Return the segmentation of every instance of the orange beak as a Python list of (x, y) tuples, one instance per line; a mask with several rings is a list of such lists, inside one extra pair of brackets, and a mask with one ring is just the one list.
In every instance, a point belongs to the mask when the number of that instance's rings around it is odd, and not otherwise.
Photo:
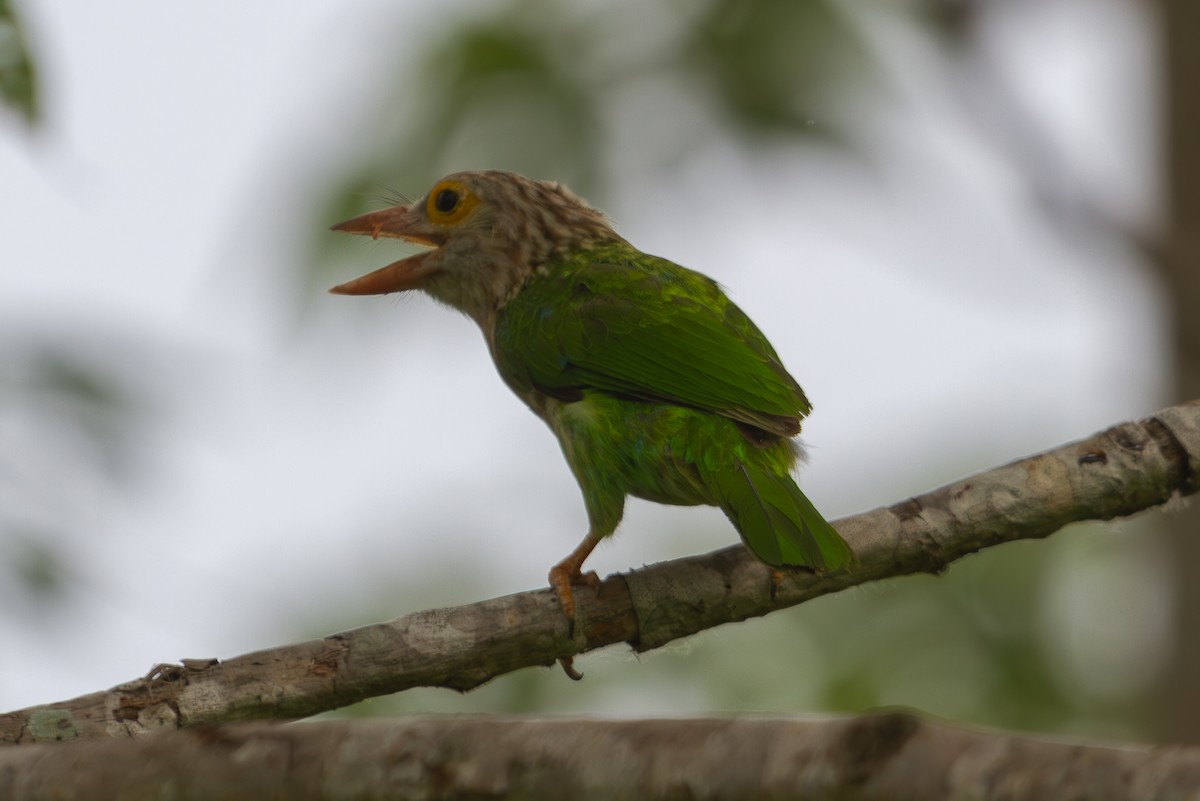
[[(362, 215), (333, 226), (331, 230), (370, 236), (374, 239), (385, 237), (397, 238), (410, 242), (436, 248), (445, 243), (444, 236), (427, 228), (423, 220), (408, 206), (401, 205)], [(422, 253), (395, 262), (361, 277), (331, 288), (330, 293), (350, 295), (382, 294), (419, 288), (426, 277), (438, 271), (439, 267), (425, 258), (429, 253)]]

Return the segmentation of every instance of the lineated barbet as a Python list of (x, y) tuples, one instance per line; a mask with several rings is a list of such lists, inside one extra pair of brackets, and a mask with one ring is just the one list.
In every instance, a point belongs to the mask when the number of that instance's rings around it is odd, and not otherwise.
[(419, 289), (477, 322), (503, 380), (553, 431), (582, 490), (590, 527), (580, 545), (550, 571), (549, 580), (571, 625), (576, 612), (572, 584), (585, 580), (580, 568), (595, 546), (618, 527), (628, 495), (667, 504), (720, 506), (755, 556), (771, 566), (834, 570), (852, 562), (853, 552), (804, 495), (790, 475), (799, 454), (794, 438), (812, 407), (763, 334), (711, 278), (637, 249), (615, 232), (605, 217), (561, 185), (499, 171), (458, 172), (440, 180), (421, 200), (366, 214), (334, 226), (335, 231), (401, 239), (432, 248), (331, 289), (338, 294), (365, 295)]

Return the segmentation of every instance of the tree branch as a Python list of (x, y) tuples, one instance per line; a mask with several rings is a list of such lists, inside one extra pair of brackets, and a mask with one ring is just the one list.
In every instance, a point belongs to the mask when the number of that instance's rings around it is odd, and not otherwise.
[(854, 569), (825, 575), (796, 572), (776, 584), (765, 567), (740, 546), (609, 576), (596, 591), (578, 588), (579, 619), (573, 638), (568, 638), (566, 622), (549, 589), (524, 592), (455, 608), (423, 611), (315, 640), (246, 654), (220, 663), (190, 660), (105, 691), (0, 715), (0, 744), (98, 737), (124, 737), (152, 730), (240, 720), (301, 718), (374, 696), (424, 685), (466, 690), (521, 667), (553, 664), (555, 660), (623, 641), (642, 652), (714, 626), (761, 615), (874, 579), (941, 570), (964, 555), (1011, 540), (1044, 537), (1072, 522), (1124, 517), (1196, 491), (1200, 465), (1200, 400), (1168, 408), (1145, 420), (1118, 425), (1094, 436), (990, 470), (895, 505), (842, 519), (835, 524), (859, 557)]
[(1191, 797), (1200, 782), (1200, 748), (1130, 748), (1048, 741), (941, 724), (902, 712), (828, 719), (709, 719), (630, 721), (497, 719), (468, 717), (333, 721), (287, 726), (259, 724), (206, 727), (125, 742), (97, 741), (0, 749), (0, 797), (20, 800), (207, 798), (255, 801), (266, 798), (308, 799), (551, 798), (594, 799), (815, 799), (874, 800), (990, 799), (1124, 801)]

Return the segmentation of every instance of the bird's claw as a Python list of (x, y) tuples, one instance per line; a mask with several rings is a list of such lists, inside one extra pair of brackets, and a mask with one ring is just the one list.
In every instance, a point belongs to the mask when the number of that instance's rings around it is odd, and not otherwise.
[[(585, 584), (596, 590), (600, 585), (600, 581), (594, 570), (584, 574), (577, 572), (573, 574), (564, 566), (557, 566), (550, 572), (550, 584), (558, 599), (568, 624), (568, 640), (574, 637), (576, 606), (572, 586), (574, 584)], [(567, 676), (574, 681), (583, 680), (583, 674), (574, 668), (572, 655), (558, 658), (559, 663)]]
[(557, 659), (559, 663), (568, 677), (574, 681), (579, 681), (583, 679), (584, 674), (576, 670), (573, 665), (573, 657), (568, 656)]
[[(564, 565), (558, 565), (551, 570), (549, 576), (549, 583), (557, 598), (568, 623), (568, 638), (573, 638), (577, 611), (572, 585), (578, 584), (588, 586), (595, 591), (599, 589), (601, 582), (594, 570), (586, 573), (572, 572)], [(571, 675), (570, 669), (567, 675)]]

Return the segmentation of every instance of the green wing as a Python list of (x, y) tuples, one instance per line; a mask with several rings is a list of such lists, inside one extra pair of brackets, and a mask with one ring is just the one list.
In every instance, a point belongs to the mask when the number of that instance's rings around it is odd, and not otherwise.
[(712, 411), (783, 437), (798, 434), (800, 420), (812, 409), (796, 381), (787, 372), (764, 335), (711, 279), (664, 260), (638, 253), (624, 259), (605, 252), (606, 259), (562, 266), (532, 281), (501, 311), (496, 330), (497, 360), (507, 379), (565, 398), (584, 389), (597, 389), (649, 400), (663, 400)]

